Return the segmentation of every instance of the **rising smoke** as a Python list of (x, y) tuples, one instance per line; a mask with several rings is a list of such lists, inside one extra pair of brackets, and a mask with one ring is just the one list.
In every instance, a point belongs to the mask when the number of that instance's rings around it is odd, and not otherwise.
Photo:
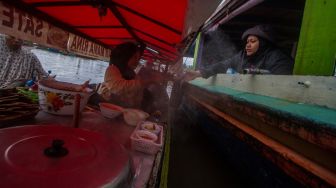
[(203, 49), (201, 61), (201, 66), (208, 66), (208, 65), (216, 63), (229, 58), (233, 56), (237, 53), (237, 48), (230, 38), (222, 29), (218, 28), (218, 29), (209, 32), (205, 34), (204, 39)]

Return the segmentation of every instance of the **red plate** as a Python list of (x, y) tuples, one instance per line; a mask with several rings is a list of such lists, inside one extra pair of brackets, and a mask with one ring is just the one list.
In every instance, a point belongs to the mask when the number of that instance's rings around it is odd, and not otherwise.
[[(0, 129), (0, 187), (100, 187), (106, 185), (118, 185), (122, 180), (127, 178), (129, 171), (129, 158), (127, 153), (120, 145), (98, 133), (82, 129), (69, 128), (58, 126), (26, 126), (4, 129)], [(55, 139), (65, 142), (63, 146), (57, 145), (58, 141), (54, 142), (54, 147), (50, 147)]]

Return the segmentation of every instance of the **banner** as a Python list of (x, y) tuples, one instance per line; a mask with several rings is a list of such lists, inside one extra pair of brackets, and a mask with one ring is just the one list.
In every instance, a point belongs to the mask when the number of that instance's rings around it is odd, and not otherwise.
[(108, 61), (110, 56), (110, 49), (108, 49), (102, 46), (92, 42), (88, 40), (73, 34), (70, 34), (68, 45), (68, 50), (71, 52), (82, 55), (88, 57), (105, 60)]
[(49, 23), (44, 21), (3, 2), (0, 2), (0, 33), (8, 35), (13, 36), (20, 39), (33, 42), (46, 47), (54, 48), (65, 51), (71, 52), (79, 55), (101, 60), (108, 61), (110, 54), (110, 50), (100, 45), (83, 38), (70, 33), (64, 30), (54, 26)]
[(62, 50), (66, 50), (68, 40), (69, 36), (69, 33), (61, 29), (54, 27), (46, 22), (20, 10), (15, 8), (14, 7), (3, 2), (0, 2), (0, 32), (4, 34), (13, 36), (20, 39), (37, 43), (44, 46), (60, 49)]

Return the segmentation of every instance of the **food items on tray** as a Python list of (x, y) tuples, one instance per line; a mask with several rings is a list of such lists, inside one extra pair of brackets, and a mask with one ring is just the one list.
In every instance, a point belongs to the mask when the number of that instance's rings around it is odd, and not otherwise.
[(152, 142), (155, 142), (158, 138), (155, 134), (145, 130), (137, 130), (135, 134), (138, 139), (141, 139)]
[(18, 90), (14, 89), (0, 89), (0, 122), (1, 124), (5, 123), (9, 123), (12, 121), (20, 120), (25, 119), (32, 118), (38, 113), (39, 109), (38, 103), (35, 101), (31, 100), (18, 92)]
[(153, 123), (148, 123), (150, 124), (145, 124), (144, 127), (144, 129), (151, 130), (155, 130), (155, 124)]
[(141, 128), (142, 130), (146, 130), (153, 133), (157, 135), (160, 133), (160, 129), (158, 125), (157, 127), (157, 124), (153, 122), (147, 121), (141, 123)]
[(131, 145), (132, 149), (152, 155), (156, 154), (156, 153), (162, 149), (164, 136), (163, 135), (164, 131), (163, 127), (157, 124), (155, 126), (160, 130), (160, 134), (157, 135), (147, 130), (145, 130), (141, 129), (141, 123), (137, 125), (137, 126), (130, 137), (131, 141)]
[(17, 88), (18, 93), (22, 94), (23, 95), (29, 99), (33, 101), (32, 102), (38, 103), (38, 94), (36, 92), (21, 88)]

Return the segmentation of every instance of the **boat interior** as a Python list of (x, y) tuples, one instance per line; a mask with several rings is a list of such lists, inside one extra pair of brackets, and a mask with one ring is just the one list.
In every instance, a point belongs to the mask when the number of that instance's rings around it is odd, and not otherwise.
[[(141, 187), (193, 187), (296, 187), (336, 187), (336, 103), (335, 56), (333, 62), (329, 62), (336, 48), (329, 43), (336, 40), (335, 34), (331, 28), (336, 24), (324, 27), (331, 40), (320, 42), (311, 38), (319, 32), (316, 28), (320, 22), (331, 24), (330, 20), (321, 18), (326, 15), (336, 17), (329, 7), (336, 8), (336, 3), (332, 0), (317, 1), (313, 0), (237, 0), (215, 1), (205, 8), (207, 3), (201, 0), (141, 1), (113, 0), (76, 0), (70, 1), (18, 0), (12, 1), (6, 0), (1, 2), (8, 12), (18, 17), (22, 16), (19, 10), (26, 12), (28, 17), (34, 16), (35, 23), (49, 23), (63, 31), (54, 30), (55, 36), (66, 35), (72, 39), (68, 41), (54, 40), (55, 49), (59, 51), (69, 51), (80, 56), (108, 60), (110, 51), (117, 45), (124, 42), (135, 42), (146, 49), (141, 60), (154, 64), (154, 70), (166, 75), (169, 80), (155, 89), (157, 100), (163, 101), (159, 106), (162, 113), (160, 120), (151, 114), (147, 115), (162, 126), (161, 141), (162, 146), (157, 155), (146, 158), (151, 164), (148, 171), (149, 182)], [(219, 62), (230, 57), (244, 47), (241, 37), (245, 30), (259, 24), (272, 26), (277, 46), (296, 61), (293, 75), (220, 74), (207, 78), (198, 78), (188, 82), (181, 81), (172, 70), (183, 67), (183, 57), (193, 58), (192, 70)], [(127, 149), (131, 148), (129, 138), (134, 128), (127, 126), (121, 117), (108, 126), (108, 120), (101, 117), (96, 120), (99, 107), (86, 107), (87, 118), (81, 122), (91, 129), (120, 139)], [(311, 58), (306, 52), (318, 51), (319, 45), (324, 49), (327, 60), (316, 61), (317, 55)], [(91, 42), (100, 47), (94, 48), (101, 53), (96, 56), (91, 56), (82, 52)], [(39, 114), (36, 119), (15, 124), (53, 122), (52, 118)], [(63, 118), (56, 118), (55, 123), (72, 122)], [(136, 164), (143, 162), (141, 153), (136, 160)], [(205, 15), (192, 16), (204, 9)], [(31, 36), (22, 35), (24, 40), (30, 40)], [(124, 126), (117, 131), (119, 124)], [(9, 34), (11, 30), (2, 29)], [(42, 41), (42, 45), (51, 45)], [(165, 91), (169, 85), (169, 94)], [(318, 68), (317, 63), (323, 65)]]

